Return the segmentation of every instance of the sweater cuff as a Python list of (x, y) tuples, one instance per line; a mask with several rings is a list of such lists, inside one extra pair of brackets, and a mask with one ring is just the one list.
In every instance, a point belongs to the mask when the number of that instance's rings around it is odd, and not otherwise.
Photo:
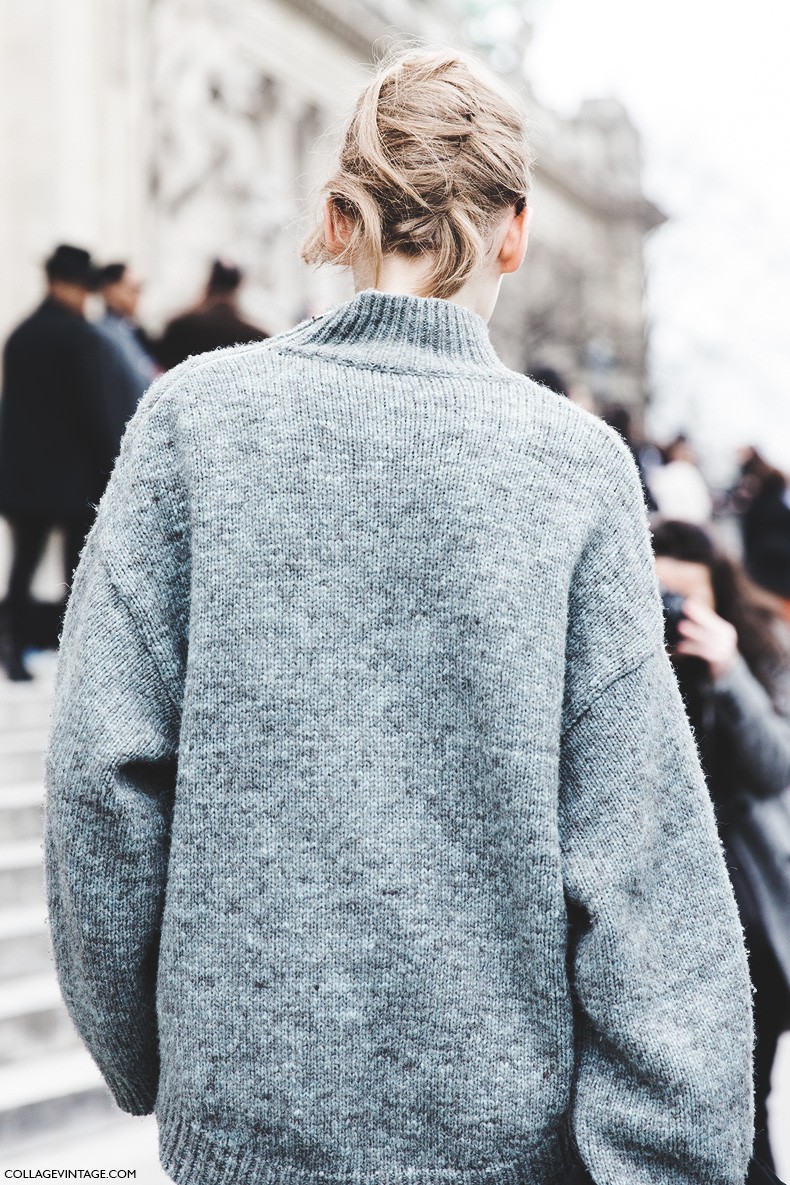
[(134, 1116), (141, 1116), (153, 1114), (158, 1088), (158, 1083), (145, 1083), (131, 1080), (107, 1071), (102, 1067), (102, 1074), (119, 1108), (123, 1111)]
[(750, 689), (755, 680), (745, 660), (740, 653), (737, 653), (733, 662), (727, 672), (713, 682), (713, 690), (716, 695), (731, 696), (736, 696), (745, 689)]
[(96, 1047), (87, 1046), (119, 1108), (130, 1115), (141, 1116), (153, 1113), (159, 1084), (160, 1068), (158, 1052), (151, 1058), (142, 1058), (133, 1054), (127, 1046), (105, 1034), (102, 1043)]

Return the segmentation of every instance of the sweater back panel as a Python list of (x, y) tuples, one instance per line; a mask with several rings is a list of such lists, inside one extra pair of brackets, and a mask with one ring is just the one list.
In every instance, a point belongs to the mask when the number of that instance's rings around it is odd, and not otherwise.
[(449, 302), (370, 292), (271, 341), (192, 358), (155, 383), (133, 418), (76, 575), (63, 634), (47, 768), (46, 861), (48, 900), (58, 976), (71, 1014), (121, 1107), (158, 1114), (162, 1165), (180, 1185), (560, 1185), (580, 1160), (596, 1181), (634, 1185), (742, 1185), (751, 1142), (749, 986), (743, 944), (699, 761), (664, 645), (661, 610), (637, 471), (622, 441), (593, 417), (501, 365), (480, 317)]
[[(295, 356), (274, 372), (272, 351), (260, 351), (225, 402), (196, 408), (189, 477), (193, 578), (181, 743), (172, 837), (173, 889), (164, 913), (160, 962), (160, 1033), (166, 1071), (161, 1091), (203, 1099), (220, 1127), (239, 1124), (238, 1100), (246, 1096), (245, 1117), (287, 1147), (296, 1114), (319, 1144), (342, 1112), (345, 1143), (359, 1155), (397, 1144), (404, 1162), (464, 1166), (518, 1156), (568, 1106), (572, 1015), (565, 977), (565, 930), (556, 811), (565, 627), (575, 519), (551, 487), (556, 478), (530, 434), (533, 395), (520, 386), (392, 374), (375, 385), (331, 360)], [(227, 1023), (217, 1025), (228, 991), (239, 1001)], [(205, 1060), (190, 1059), (198, 1032), (208, 1047)], [(551, 1001), (535, 1025), (535, 996)], [(190, 888), (195, 860), (208, 874)]]

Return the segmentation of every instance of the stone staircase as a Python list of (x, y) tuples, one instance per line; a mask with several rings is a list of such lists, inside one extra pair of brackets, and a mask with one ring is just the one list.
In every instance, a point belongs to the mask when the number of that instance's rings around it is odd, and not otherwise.
[(31, 663), (37, 674), (32, 683), (13, 684), (0, 679), (0, 1151), (69, 1127), (84, 1120), (119, 1112), (95, 1065), (82, 1044), (63, 1005), (51, 957), (46, 918), (43, 871), (43, 841), (44, 759), (55, 656), (39, 655)]
[[(51, 1147), (54, 1166), (95, 1162), (117, 1167), (122, 1148), (138, 1154), (141, 1126), (148, 1124), (144, 1181), (168, 1180), (159, 1168), (153, 1120), (130, 1119), (117, 1108), (65, 1011), (56, 980), (47, 932), (42, 861), (43, 767), (54, 666), (52, 656), (39, 656), (29, 663), (38, 676), (31, 684), (9, 684), (0, 677), (0, 1150), (4, 1164), (23, 1165), (22, 1153), (33, 1147), (40, 1162), (40, 1148)], [(771, 1101), (772, 1138), (780, 1176), (790, 1182), (790, 1032), (782, 1040)], [(102, 1151), (93, 1132), (109, 1123)]]

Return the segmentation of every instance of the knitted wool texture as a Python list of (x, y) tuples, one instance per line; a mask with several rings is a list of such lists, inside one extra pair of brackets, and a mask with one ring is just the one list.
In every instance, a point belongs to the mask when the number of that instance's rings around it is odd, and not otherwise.
[(77, 573), (63, 635), (47, 769), (45, 868), (57, 973), (69, 1011), (121, 1108), (135, 1115), (157, 1111), (162, 1165), (179, 1185), (328, 1185), (559, 1185), (578, 1154), (599, 1185), (742, 1185), (751, 1142), (750, 997), (742, 938), (697, 755), (666, 653), (646, 517), (634, 464), (617, 436), (589, 415), (502, 365), (478, 316), (449, 302), (369, 292), (270, 341), (192, 358), (154, 383), (131, 423)]

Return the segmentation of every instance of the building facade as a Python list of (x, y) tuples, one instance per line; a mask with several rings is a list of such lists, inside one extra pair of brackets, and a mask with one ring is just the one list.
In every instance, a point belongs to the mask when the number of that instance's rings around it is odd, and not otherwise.
[[(154, 333), (172, 313), (197, 298), (212, 256), (230, 256), (245, 266), (244, 313), (276, 332), (350, 294), (348, 278), (329, 269), (309, 270), (299, 260), (298, 245), (318, 204), (317, 191), (328, 170), (342, 123), (377, 51), (405, 36), (464, 45), (462, 9), (451, 0), (74, 0), (27, 0), (26, 5), (6, 5), (0, 47), (0, 111), (7, 150), (0, 182), (0, 239), (6, 266), (0, 279), (0, 331), (5, 332), (40, 298), (40, 263), (58, 240), (87, 245), (101, 260), (130, 259), (147, 280), (141, 318)], [(639, 412), (645, 397), (645, 332), (643, 308), (643, 237), (662, 217), (641, 193), (638, 135), (617, 102), (587, 102), (573, 121), (539, 107), (523, 78), (515, 78), (529, 105), (539, 154), (532, 197), (535, 214), (528, 263), (517, 276), (507, 278), (491, 332), (504, 359), (518, 370), (553, 364), (572, 381), (585, 383), (602, 400), (624, 402)]]

